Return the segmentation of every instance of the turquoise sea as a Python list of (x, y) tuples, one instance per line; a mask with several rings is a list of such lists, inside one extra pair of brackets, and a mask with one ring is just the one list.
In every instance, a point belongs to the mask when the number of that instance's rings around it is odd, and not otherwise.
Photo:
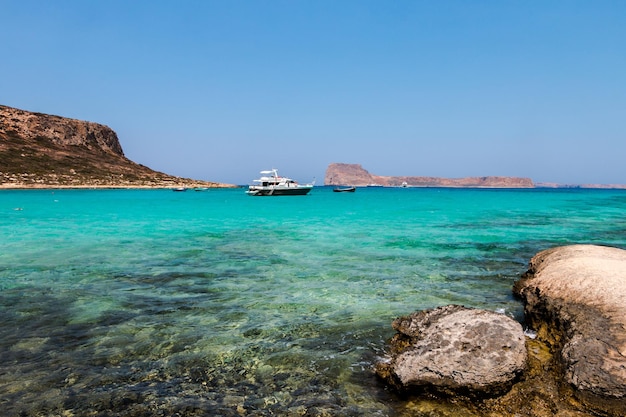
[[(397, 416), (408, 415), (406, 399), (397, 397), (376, 379), (371, 366), (384, 353), (394, 317), (450, 303), (501, 311), (522, 321), (522, 306), (511, 294), (512, 283), (525, 271), (532, 255), (555, 245), (590, 243), (626, 248), (626, 191), (569, 189), (499, 190), (416, 188), (362, 188), (353, 193), (333, 193), (330, 187), (316, 187), (310, 195), (289, 197), (250, 197), (241, 189), (212, 189), (206, 192), (158, 190), (0, 190), (0, 410), (2, 415), (49, 416), (175, 416)], [(410, 415), (438, 415), (435, 409), (412, 410)]]

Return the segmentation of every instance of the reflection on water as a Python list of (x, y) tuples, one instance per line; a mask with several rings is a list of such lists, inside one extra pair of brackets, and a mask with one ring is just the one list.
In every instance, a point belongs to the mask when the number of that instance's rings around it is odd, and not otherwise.
[(260, 415), (390, 416), (403, 415), (472, 415), (449, 404), (397, 398), (375, 379), (372, 367), (392, 334), (391, 319), (412, 311), (452, 303), (504, 311), (521, 320), (521, 306), (511, 295), (511, 286), (536, 252), (559, 243), (599, 243), (625, 247), (624, 193), (608, 192), (433, 190), (363, 190), (339, 197), (330, 190), (316, 189), (310, 196), (293, 198), (249, 198), (240, 190), (218, 190), (205, 193), (169, 193), (161, 191), (112, 191), (0, 192), (0, 326), (0, 405), (6, 415)]

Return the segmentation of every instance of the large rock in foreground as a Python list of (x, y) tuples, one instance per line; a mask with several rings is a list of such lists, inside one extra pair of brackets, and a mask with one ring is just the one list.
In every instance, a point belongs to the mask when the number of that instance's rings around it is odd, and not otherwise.
[(523, 330), (520, 324), (505, 315), (493, 312), (451, 305), (431, 310), (420, 311), (394, 321), (393, 326), (398, 332), (391, 342), (392, 351), (390, 361), (377, 364), (378, 375), (401, 390), (419, 390), (453, 395), (459, 393), (471, 396), (480, 396), (500, 394), (508, 390), (516, 379), (526, 368), (527, 354)]
[(538, 337), (551, 345), (555, 354), (559, 355), (565, 382), (574, 389), (574, 395), (587, 406), (603, 413), (622, 416), (626, 414), (626, 250), (589, 245), (573, 245), (550, 249), (539, 253), (531, 260), (529, 271), (516, 285), (514, 290), (524, 299), (526, 319), (538, 333)]

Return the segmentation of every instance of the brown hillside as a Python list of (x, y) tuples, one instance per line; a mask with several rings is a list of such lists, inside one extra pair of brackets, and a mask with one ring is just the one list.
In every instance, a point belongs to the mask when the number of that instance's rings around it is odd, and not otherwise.
[(45, 114), (35, 113), (0, 105), (0, 188), (94, 187), (122, 187), (126, 188), (139, 187), (221, 187), (227, 185), (203, 181), (199, 181), (167, 175), (132, 161), (125, 157), (116, 133), (108, 127), (100, 124)]

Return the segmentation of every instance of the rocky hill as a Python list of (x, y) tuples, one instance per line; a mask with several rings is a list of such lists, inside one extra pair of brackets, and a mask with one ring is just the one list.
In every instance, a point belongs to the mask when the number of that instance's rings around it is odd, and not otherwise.
[(35, 113), (0, 105), (0, 188), (76, 188), (109, 187), (131, 188), (138, 187), (163, 188), (174, 187), (224, 187), (228, 185), (171, 176), (151, 169), (126, 158), (116, 133), (109, 127), (96, 123), (39, 113)]
[(407, 176), (382, 176), (371, 174), (359, 164), (331, 163), (327, 168), (324, 181), (325, 185), (342, 185), (365, 186), (374, 184), (382, 186), (398, 186), (427, 187), (466, 187), (489, 188), (535, 188), (533, 181), (529, 178), (493, 176), (457, 178), (453, 179), (448, 178)]

